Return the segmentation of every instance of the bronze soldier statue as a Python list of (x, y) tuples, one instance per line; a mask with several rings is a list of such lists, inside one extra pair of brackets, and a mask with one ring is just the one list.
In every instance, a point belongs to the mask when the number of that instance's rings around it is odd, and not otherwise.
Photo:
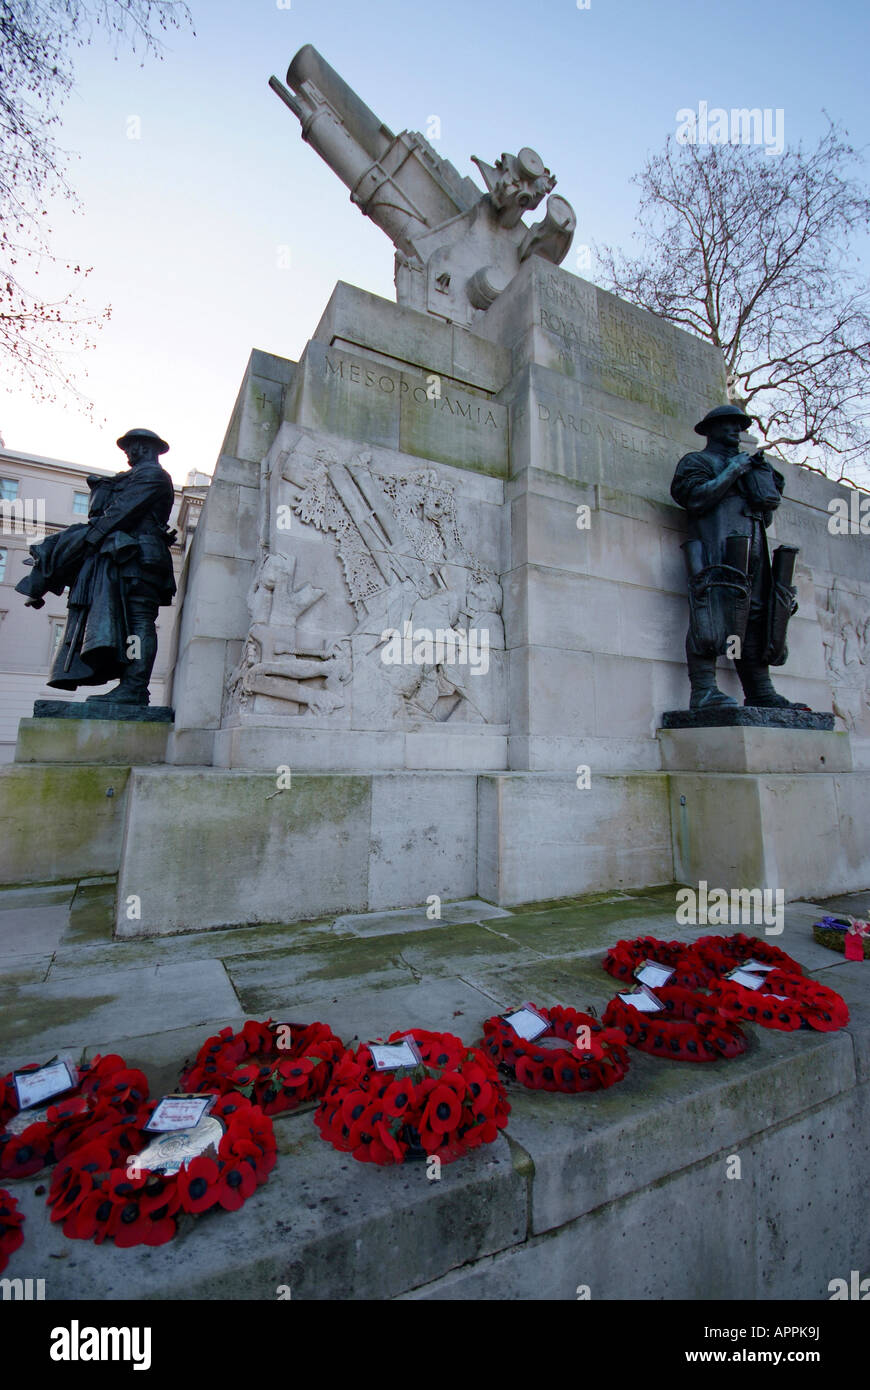
[(170, 548), (177, 535), (167, 525), (175, 497), (172, 479), (158, 462), (158, 456), (168, 451), (169, 445), (150, 429), (131, 429), (116, 442), (127, 455), (129, 471), (111, 476), (89, 475), (90, 496), (87, 524), (75, 524), (30, 547), (33, 571), (15, 586), (33, 607), (43, 607), (45, 592), (61, 593), (69, 585), (67, 626), (47, 683), (56, 689), (71, 690), (81, 685), (99, 685), (120, 677), (117, 688), (88, 700), (139, 706), (149, 705), (148, 686), (157, 652), (156, 622), (158, 607), (170, 604), (176, 590)]
[(786, 633), (788, 621), (798, 607), (792, 580), (797, 547), (778, 546), (771, 564), (766, 533), (784, 490), (784, 476), (772, 467), (761, 451), (750, 456), (740, 450), (740, 435), (752, 422), (735, 404), (715, 407), (693, 428), (707, 440), (705, 449), (687, 454), (679, 461), (671, 487), (672, 498), (689, 513), (689, 538), (683, 546), (689, 575), (690, 626), (686, 641), (692, 711), (738, 706), (736, 701), (717, 688), (715, 672), (717, 656), (733, 655), (747, 706), (806, 709), (777, 693), (770, 679), (769, 665), (782, 665), (787, 658)]

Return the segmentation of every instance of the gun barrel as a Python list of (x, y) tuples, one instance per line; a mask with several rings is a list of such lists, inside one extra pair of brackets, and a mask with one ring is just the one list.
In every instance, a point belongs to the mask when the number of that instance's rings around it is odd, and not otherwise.
[(366, 152), (372, 161), (379, 161), (395, 139), (394, 133), (386, 127), (363, 101), (311, 44), (302, 47), (290, 62), (286, 79), (289, 86), (305, 101), (304, 84), (311, 81), (337, 114), (354, 139)]

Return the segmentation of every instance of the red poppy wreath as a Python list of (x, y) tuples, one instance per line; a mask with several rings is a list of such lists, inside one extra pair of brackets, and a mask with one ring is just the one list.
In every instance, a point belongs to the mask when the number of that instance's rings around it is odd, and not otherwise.
[(631, 1045), (658, 1057), (695, 1062), (708, 1062), (738, 1056), (746, 1050), (747, 1041), (740, 1028), (723, 1014), (712, 999), (676, 986), (664, 986), (655, 990), (655, 997), (665, 1008), (660, 1012), (641, 1011), (617, 996), (608, 1005), (602, 1020), (605, 1025), (622, 1029)]
[(268, 1115), (276, 1115), (296, 1108), (305, 1101), (321, 1098), (332, 1074), (333, 1067), (344, 1051), (344, 1045), (325, 1024), (317, 1022), (306, 1025), (284, 1024), (248, 1020), (238, 1034), (227, 1028), (205, 1042), (194, 1062), (183, 1071), (179, 1084), (182, 1091), (227, 1093), (235, 1090), (253, 1100)]
[[(148, 1081), (141, 1071), (129, 1068), (120, 1056), (111, 1054), (80, 1066), (76, 1088), (55, 1102), (33, 1113), (33, 1120), (28, 1124), (29, 1110), (19, 1110), (13, 1072), (0, 1080), (0, 1177), (7, 1179), (28, 1177), (55, 1163), (87, 1141), (118, 1126), (127, 1117), (137, 1112), (148, 1096)], [(39, 1063), (18, 1069), (19, 1074), (39, 1070)]]
[(648, 959), (674, 970), (673, 984), (690, 990), (704, 987), (713, 976), (713, 971), (700, 956), (692, 944), (675, 941), (666, 942), (650, 936), (629, 940), (621, 940), (609, 949), (603, 963), (603, 968), (619, 980), (631, 980), (636, 970)]
[(746, 988), (733, 979), (716, 980), (710, 985), (711, 999), (726, 1017), (744, 1019), (766, 1028), (788, 1031), (804, 1028), (819, 1031), (837, 1031), (849, 1022), (849, 1009), (841, 996), (828, 987), (785, 970), (773, 969), (764, 975), (763, 982), (758, 989)]
[[(530, 1004), (549, 1024), (548, 1030), (533, 1040), (523, 1039), (503, 1016), (489, 1018), (484, 1025), (484, 1047), (496, 1063), (528, 1089), (570, 1093), (607, 1088), (622, 1080), (628, 1070), (629, 1062), (625, 1034), (619, 1029), (605, 1028), (590, 1015), (567, 1007), (540, 1008)], [(548, 1039), (556, 1039), (572, 1044), (571, 1050), (551, 1050), (545, 1045)], [(581, 1035), (584, 1029), (588, 1030), (585, 1041)]]
[(760, 963), (785, 970), (797, 976), (803, 976), (802, 966), (779, 948), (766, 941), (739, 933), (732, 936), (710, 936), (699, 938), (693, 945), (693, 950), (714, 977), (721, 977), (730, 970), (752, 959)]
[(436, 1156), (445, 1164), (482, 1144), (494, 1141), (507, 1122), (510, 1107), (494, 1064), (483, 1051), (468, 1046), (452, 1034), (417, 1029), (390, 1035), (389, 1044), (413, 1037), (422, 1059), (419, 1065), (399, 1071), (377, 1071), (368, 1045), (344, 1052), (314, 1118), (322, 1137), (339, 1150), (350, 1153), (359, 1161), (386, 1165)]
[(0, 1189), (0, 1274), (5, 1269), (10, 1255), (22, 1245), (24, 1233), (21, 1229), (24, 1219), (23, 1215), (18, 1211), (16, 1199), (7, 1191)]
[(265, 1182), (277, 1159), (272, 1121), (243, 1095), (232, 1093), (219, 1097), (207, 1117), (219, 1121), (223, 1132), (217, 1141), (215, 1157), (203, 1152), (176, 1167), (150, 1168), (138, 1160), (155, 1136), (142, 1131), (157, 1102), (143, 1106), (134, 1124), (126, 1124), (88, 1143), (60, 1163), (53, 1174), (48, 1200), (52, 1222), (62, 1222), (64, 1234), (73, 1239), (91, 1239), (100, 1244), (109, 1236), (118, 1247), (159, 1246), (172, 1239), (184, 1214), (197, 1216), (211, 1209), (238, 1210), (259, 1186)]

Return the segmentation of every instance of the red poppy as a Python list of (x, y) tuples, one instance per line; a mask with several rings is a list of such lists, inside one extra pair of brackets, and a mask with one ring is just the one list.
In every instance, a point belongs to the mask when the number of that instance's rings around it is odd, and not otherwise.
[(77, 1208), (68, 1214), (63, 1225), (64, 1234), (73, 1239), (92, 1239), (98, 1244), (103, 1243), (107, 1236), (113, 1236), (118, 1220), (120, 1207), (100, 1189), (88, 1194)]
[(406, 1078), (399, 1078), (389, 1082), (380, 1096), (385, 1115), (392, 1118), (400, 1118), (404, 1116), (415, 1097), (415, 1088), (413, 1083)]
[(262, 1183), (275, 1166), (276, 1161), (276, 1154), (274, 1150), (263, 1151), (256, 1143), (240, 1138), (235, 1141), (232, 1151), (225, 1156), (228, 1163), (244, 1162), (254, 1173), (258, 1183)]
[(85, 1095), (69, 1096), (48, 1107), (46, 1113), (47, 1122), (54, 1123), (60, 1119), (72, 1118), (87, 1113), (89, 1108), (88, 1099)]
[(257, 1176), (255, 1168), (241, 1158), (235, 1161), (228, 1161), (222, 1165), (217, 1191), (219, 1204), (226, 1210), (237, 1211), (257, 1188)]
[(458, 1127), (462, 1109), (461, 1100), (454, 1085), (448, 1085), (443, 1078), (430, 1093), (422, 1122), (436, 1133), (443, 1135)]
[(295, 1089), (302, 1089), (309, 1085), (311, 1076), (315, 1069), (316, 1062), (306, 1056), (294, 1060), (286, 1059), (278, 1063), (277, 1070), (285, 1086)]
[(45, 1166), (51, 1147), (51, 1126), (40, 1121), (28, 1127), (22, 1134), (9, 1137), (5, 1142), (0, 1153), (0, 1176), (11, 1178), (23, 1178), (38, 1172)]
[(23, 1214), (18, 1211), (16, 1201), (9, 1192), (0, 1189), (0, 1274), (5, 1269), (10, 1255), (22, 1245), (24, 1236), (21, 1229), (24, 1219)]
[(154, 1172), (146, 1174), (144, 1187), (138, 1191), (138, 1197), (143, 1213), (153, 1216), (165, 1208), (168, 1216), (172, 1216), (180, 1209), (181, 1199), (178, 1183), (171, 1178)]
[(269, 1051), (275, 1045), (275, 1038), (267, 1023), (263, 1023), (253, 1020), (247, 1020), (241, 1031), (241, 1036), (250, 1054), (257, 1054)]
[(210, 1158), (200, 1155), (181, 1168), (177, 1177), (183, 1210), (197, 1214), (211, 1208), (218, 1200), (217, 1187), (220, 1174), (217, 1164)]
[(239, 1089), (249, 1086), (253, 1086), (258, 1079), (260, 1070), (259, 1066), (253, 1062), (247, 1062), (240, 1065), (232, 1072), (231, 1079), (233, 1087)]

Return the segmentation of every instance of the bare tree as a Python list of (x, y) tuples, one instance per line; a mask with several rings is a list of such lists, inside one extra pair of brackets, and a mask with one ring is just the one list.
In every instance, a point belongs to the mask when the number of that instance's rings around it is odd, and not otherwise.
[(870, 294), (856, 271), (852, 241), (870, 225), (868, 190), (849, 173), (862, 159), (831, 122), (812, 153), (800, 146), (777, 157), (746, 144), (668, 144), (664, 153), (650, 158), (636, 180), (642, 191), (638, 214), (644, 250), (635, 258), (606, 247), (598, 252), (609, 289), (716, 345), (724, 355), (730, 399), (758, 418), (766, 446), (794, 462), (819, 465), (827, 475), (845, 480), (847, 470), (867, 455), (870, 438), (868, 408), (870, 353)]
[(191, 21), (187, 5), (178, 0), (0, 0), (0, 354), (12, 380), (26, 380), (38, 400), (55, 400), (60, 386), (83, 398), (62, 366), (62, 349), (89, 346), (85, 329), (109, 317), (109, 309), (93, 315), (73, 290), (54, 303), (45, 302), (35, 284), (35, 277), (50, 266), (77, 278), (89, 274), (86, 268), (59, 260), (49, 250), (49, 230), (44, 223), (47, 201), (59, 195), (77, 203), (66, 173), (66, 156), (54, 139), (64, 101), (74, 86), (74, 56), (101, 32), (117, 49), (123, 42), (145, 55), (162, 56), (159, 33)]

